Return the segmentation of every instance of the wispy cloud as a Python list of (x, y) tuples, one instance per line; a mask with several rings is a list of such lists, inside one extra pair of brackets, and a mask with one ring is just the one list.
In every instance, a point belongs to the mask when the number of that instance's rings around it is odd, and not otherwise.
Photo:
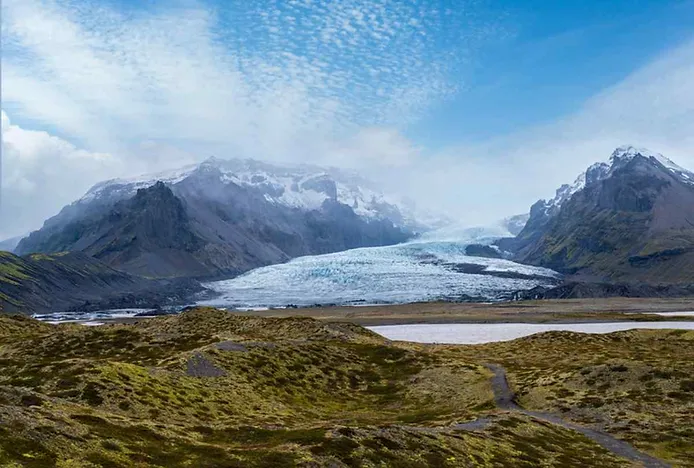
[[(478, 18), (467, 2), (459, 2), (455, 10), (441, 10), (428, 1), (353, 0), (333, 1), (303, 0), (233, 1), (214, 5), (195, 1), (173, 2), (162, 8), (117, 10), (91, 0), (3, 0), (2, 5), (3, 47), (3, 106), (15, 123), (20, 122), (23, 127), (50, 131), (61, 155), (84, 149), (95, 153), (94, 161), (82, 168), (65, 163), (65, 157), (51, 158), (48, 151), (34, 152), (28, 145), (11, 141), (21, 131), (44, 141), (47, 134), (30, 132), (14, 125), (7, 135), (12, 155), (4, 163), (9, 169), (4, 186), (15, 206), (4, 206), (2, 220), (11, 220), (15, 231), (36, 227), (44, 216), (81, 195), (83, 185), (97, 182), (106, 173), (112, 177), (204, 159), (211, 154), (223, 157), (249, 157), (268, 160), (332, 163), (353, 166), (399, 163), (415, 151), (398, 131), (422, 116), (428, 109), (457, 90), (449, 78), (464, 65), (476, 43), (496, 33), (495, 24)], [(40, 186), (54, 195), (33, 215), (16, 216), (20, 205), (29, 213), (39, 200), (28, 188)], [(34, 159), (50, 160), (54, 179), (34, 173)], [(62, 172), (74, 171), (82, 182), (65, 189)], [(105, 164), (100, 155), (108, 153), (115, 163)], [(18, 192), (20, 178), (30, 183)]]
[[(448, 77), (462, 66), (475, 42), (495, 33), (494, 25), (477, 19), (462, 1), (454, 11), (438, 9), (429, 1), (349, 0), (342, 1), (280, 0), (225, 2), (223, 9), (193, 1), (152, 10), (115, 10), (93, 0), (4, 0), (2, 5), (4, 106), (14, 120), (25, 123), (25, 129), (15, 125), (4, 127), (6, 143), (5, 205), (2, 209), (3, 226), (11, 224), (15, 232), (37, 227), (39, 222), (103, 177), (145, 171), (202, 159), (212, 153), (224, 157), (250, 157), (269, 160), (333, 163), (344, 165), (403, 164), (416, 150), (396, 131), (420, 117), (429, 107), (456, 91)], [(28, 131), (35, 126), (55, 134)], [(48, 202), (44, 197), (46, 190), (53, 194)]]
[(432, 2), (416, 0), (397, 2), (382, 0), (233, 2), (222, 11), (199, 3), (154, 12), (140, 11), (128, 14), (100, 6), (99, 2), (35, 0), (7, 0), (3, 3), (5, 100), (22, 115), (41, 121), (95, 149), (120, 149), (125, 144), (146, 139), (178, 139), (193, 144), (205, 144), (246, 156), (277, 158), (283, 153), (303, 152), (300, 142), (308, 136), (323, 138), (343, 137), (360, 126), (399, 126), (415, 119), (428, 107), (455, 91), (448, 76), (460, 65), (470, 44), (491, 32), (471, 19), (463, 2), (453, 11), (434, 8)]
[(499, 136), (483, 143), (457, 146), (417, 162), (397, 177), (399, 186), (407, 189), (418, 199), (428, 201), (431, 206), (439, 206), (455, 214), (464, 222), (491, 222), (505, 215), (525, 212), (536, 199), (551, 197), (558, 186), (570, 182), (591, 163), (608, 159), (613, 149), (623, 144), (632, 144), (662, 153), (686, 168), (694, 169), (694, 40), (690, 40), (663, 55), (619, 82), (595, 95), (574, 112), (557, 120), (509, 135)]
[(387, 187), (474, 224), (526, 210), (535, 199), (549, 196), (557, 185), (571, 180), (591, 162), (606, 158), (615, 146), (629, 142), (662, 152), (686, 167), (694, 168), (694, 41), (684, 44), (587, 101), (581, 108), (554, 122), (480, 143), (459, 145), (434, 153), (407, 139), (407, 129), (437, 104), (460, 90), (460, 77), (482, 41), (505, 33), (478, 11), (481, 1), (456, 2), (456, 9), (442, 8), (443, 3), (420, 0), (257, 0), (224, 2), (221, 9), (193, 0), (154, 9), (113, 10), (96, 1), (72, 0), (3, 0), (3, 105), (16, 125), (2, 125), (5, 138), (5, 205), (0, 213), (0, 237), (36, 228), (43, 219), (82, 194), (88, 186), (102, 179), (185, 164), (211, 155), (323, 163), (371, 170), (371, 176)]

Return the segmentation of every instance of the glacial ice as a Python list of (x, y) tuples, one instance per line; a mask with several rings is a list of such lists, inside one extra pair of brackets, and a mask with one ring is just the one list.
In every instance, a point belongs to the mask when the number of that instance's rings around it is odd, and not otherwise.
[[(508, 297), (510, 292), (553, 283), (559, 275), (551, 270), (523, 265), (506, 260), (465, 256), (465, 246), (472, 242), (427, 239), (393, 246), (357, 249), (331, 254), (301, 257), (284, 264), (259, 268), (233, 279), (209, 283), (205, 286), (220, 294), (217, 298), (201, 301), (200, 304), (231, 308), (303, 306), (318, 304), (356, 305), (386, 303), (407, 303), (438, 300), (462, 300), (469, 297), (486, 300), (496, 300)], [(457, 264), (483, 265), (486, 274), (461, 273), (453, 267)], [(529, 278), (508, 278), (508, 273), (525, 275)]]

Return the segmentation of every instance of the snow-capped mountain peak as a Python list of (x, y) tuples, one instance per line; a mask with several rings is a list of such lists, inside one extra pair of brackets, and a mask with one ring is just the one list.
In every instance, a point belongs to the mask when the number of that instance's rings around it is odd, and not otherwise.
[(629, 161), (638, 156), (649, 158), (653, 157), (656, 158), (664, 158), (661, 154), (653, 152), (648, 149), (631, 145), (622, 145), (613, 152), (610, 158), (610, 163), (613, 165), (620, 162)]
[(608, 162), (599, 162), (595, 163), (577, 177), (572, 185), (564, 184), (558, 188), (553, 199), (543, 200), (542, 209), (546, 216), (558, 212), (562, 205), (574, 195), (585, 188), (610, 177), (615, 171), (623, 167), (637, 157), (644, 158), (664, 169), (676, 177), (682, 182), (694, 185), (694, 173), (683, 168), (661, 154), (631, 145), (623, 145), (614, 150)]
[(350, 206), (358, 216), (371, 219), (389, 219), (396, 225), (411, 228), (416, 232), (436, 228), (449, 222), (444, 216), (420, 211), (410, 202), (396, 195), (384, 194), (371, 182), (356, 173), (335, 168), (328, 168), (306, 165), (280, 165), (249, 159), (222, 159), (212, 156), (201, 163), (163, 172), (107, 181), (94, 185), (78, 203), (104, 199), (122, 199), (131, 197), (140, 189), (148, 187), (159, 181), (173, 186), (195, 175), (204, 173), (217, 178), (224, 184), (233, 184), (260, 192), (268, 202), (302, 210), (317, 210), (327, 201), (333, 201)]
[(678, 165), (668, 158), (659, 153), (654, 152), (644, 148), (640, 148), (629, 145), (625, 145), (616, 149), (613, 153), (610, 159), (612, 170), (622, 166), (637, 157), (642, 157), (659, 164), (682, 181), (686, 183), (694, 185), (694, 173), (685, 169)]

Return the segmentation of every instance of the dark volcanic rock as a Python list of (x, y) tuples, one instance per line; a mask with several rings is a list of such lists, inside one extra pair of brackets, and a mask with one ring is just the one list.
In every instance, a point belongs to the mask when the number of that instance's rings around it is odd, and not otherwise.
[(459, 273), (492, 276), (500, 278), (534, 280), (538, 280), (554, 282), (560, 280), (555, 280), (546, 276), (536, 275), (531, 275), (509, 271), (503, 271), (487, 270), (486, 265), (461, 263), (441, 263), (446, 267)]
[(553, 288), (537, 287), (530, 290), (516, 292), (513, 296), (514, 300), (572, 299), (589, 298), (632, 297), (636, 298), (647, 297), (661, 297), (665, 298), (694, 296), (694, 284), (688, 285), (672, 285), (654, 286), (646, 284), (621, 284), (577, 282), (569, 282)]
[(330, 200), (337, 201), (337, 188), (335, 182), (326, 176), (318, 176), (303, 182), (302, 185), (303, 188), (315, 190), (317, 192), (326, 194)]
[(188, 376), (202, 378), (211, 378), (222, 377), (226, 375), (226, 371), (218, 367), (206, 356), (200, 353), (196, 353), (187, 360), (186, 365), (186, 373)]
[(63, 310), (70, 312), (93, 312), (103, 310), (126, 309), (151, 309), (155, 311), (167, 306), (175, 306), (189, 304), (191, 297), (207, 292), (198, 281), (186, 278), (158, 279), (149, 280), (135, 277), (138, 287), (118, 291), (113, 294), (82, 302), (73, 300), (73, 305)]
[(465, 249), (465, 254), (469, 256), (488, 258), (492, 258), (499, 259), (503, 257), (499, 250), (487, 245), (475, 244), (470, 244)]
[(188, 297), (205, 289), (196, 281), (192, 280), (154, 280), (136, 277), (116, 270), (97, 260), (80, 253), (57, 254), (53, 255), (37, 254), (21, 257), (8, 253), (0, 253), (0, 312), (26, 314), (65, 311), (94, 311), (108, 309), (135, 308), (157, 308), (161, 306), (185, 303)]
[(243, 344), (237, 343), (230, 341), (223, 341), (225, 342), (220, 342), (214, 345), (216, 348), (223, 351), (240, 352), (248, 352), (248, 348)]
[(155, 308), (155, 309), (148, 311), (135, 314), (134, 317), (156, 317), (160, 316), (173, 315), (177, 313), (172, 311), (167, 311), (160, 308)]
[[(79, 251), (104, 262), (110, 266), (131, 273), (150, 277), (203, 276), (210, 271), (204, 260), (200, 258), (206, 244), (205, 240), (193, 232), (190, 219), (182, 203), (167, 186), (160, 182), (146, 189), (140, 189), (132, 199), (121, 201), (106, 212), (99, 212), (70, 223), (34, 232), (18, 245), (18, 252), (35, 251), (49, 253), (61, 251)], [(187, 275), (177, 275), (178, 271), (187, 272)]]

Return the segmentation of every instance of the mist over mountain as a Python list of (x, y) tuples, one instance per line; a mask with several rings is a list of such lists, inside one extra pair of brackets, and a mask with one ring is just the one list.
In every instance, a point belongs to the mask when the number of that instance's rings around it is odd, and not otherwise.
[(0, 251), (4, 251), (13, 252), (23, 237), (19, 236), (0, 241)]
[(328, 253), (359, 247), (389, 245), (402, 242), (418, 234), (450, 222), (445, 218), (419, 213), (412, 204), (382, 194), (371, 183), (354, 173), (311, 166), (282, 167), (251, 160), (223, 160), (211, 158), (201, 164), (185, 167), (179, 170), (129, 179), (114, 179), (97, 184), (84, 196), (47, 221), (42, 228), (21, 241), (17, 247), (17, 254), (80, 251), (130, 273), (154, 277), (188, 276), (203, 277), (237, 274), (260, 266), (284, 262), (297, 256)]
[(598, 163), (591, 166), (577, 178), (574, 184), (561, 186), (553, 199), (539, 201), (532, 206), (527, 224), (515, 239), (506, 239), (499, 243), (501, 248), (513, 251), (515, 260), (572, 274), (584, 279), (596, 281), (636, 281), (650, 283), (692, 283), (694, 277), (694, 174), (660, 154), (631, 146), (623, 146), (614, 151), (608, 163)]

